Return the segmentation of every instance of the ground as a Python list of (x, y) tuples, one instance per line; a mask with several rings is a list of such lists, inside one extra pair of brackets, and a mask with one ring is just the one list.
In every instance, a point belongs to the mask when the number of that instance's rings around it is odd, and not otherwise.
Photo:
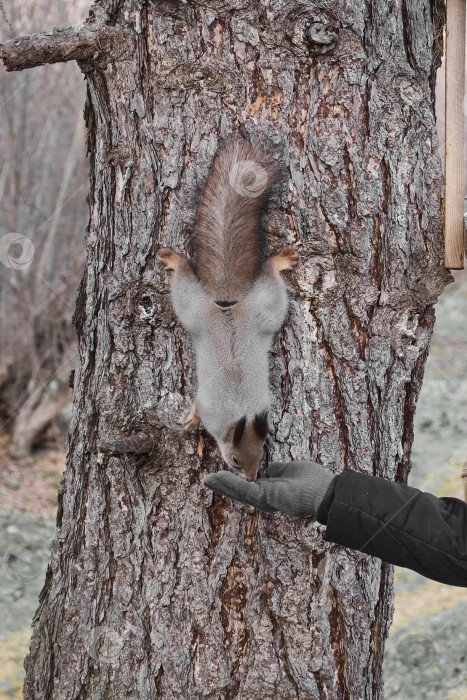
[[(467, 700), (467, 588), (444, 586), (405, 569), (396, 567), (395, 580), (396, 599), (394, 620), (386, 647), (384, 664), (385, 698), (401, 700)], [(462, 469), (467, 467), (467, 270), (455, 274), (456, 282), (448, 287), (436, 306), (436, 326), (415, 419), (414, 442), (412, 453), (412, 468), (408, 481), (410, 485), (433, 493), (439, 497), (452, 496), (463, 499), (464, 495), (461, 477)]]
[[(33, 457), (15, 463), (7, 457), (7, 438), (0, 439), (0, 559), (2, 563), (0, 595), (0, 700), (20, 699), (23, 675), (22, 665), (30, 637), (30, 626), (50, 555), (49, 544), (54, 535), (57, 489), (64, 466), (64, 444), (35, 453)], [(443, 586), (405, 569), (395, 568), (396, 595), (394, 620), (386, 647), (384, 670), (386, 700), (467, 700), (467, 588)], [(456, 273), (456, 282), (448, 287), (436, 307), (437, 323), (415, 419), (415, 437), (412, 455), (413, 466), (409, 478), (410, 485), (443, 496), (464, 497), (460, 474), (467, 461), (467, 273)]]
[(33, 457), (20, 460), (12, 460), (8, 455), (8, 437), (4, 434), (0, 439), (0, 508), (5, 509), (15, 509), (42, 517), (51, 516), (56, 516), (57, 490), (65, 464), (64, 443), (35, 452)]

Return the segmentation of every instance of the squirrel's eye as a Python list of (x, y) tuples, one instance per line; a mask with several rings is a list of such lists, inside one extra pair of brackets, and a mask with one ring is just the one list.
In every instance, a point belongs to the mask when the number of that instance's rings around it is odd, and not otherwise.
[(234, 455), (233, 458), (232, 457), (234, 464), (239, 465), (239, 463), (236, 457)]

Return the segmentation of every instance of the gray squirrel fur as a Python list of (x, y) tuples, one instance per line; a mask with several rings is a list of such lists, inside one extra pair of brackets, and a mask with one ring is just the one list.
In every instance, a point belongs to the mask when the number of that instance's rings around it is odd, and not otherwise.
[(159, 250), (160, 261), (174, 273), (171, 277), (171, 296), (173, 308), (180, 322), (191, 335), (196, 360), (197, 392), (186, 427), (193, 430), (201, 420), (205, 428), (216, 439), (226, 464), (249, 481), (255, 480), (264, 452), (264, 444), (269, 433), (267, 421), (270, 405), (268, 356), (275, 335), (285, 320), (288, 309), (288, 293), (279, 271), (292, 268), (298, 262), (294, 246), (285, 247), (277, 254), (263, 261), (262, 248), (264, 238), (260, 229), (260, 216), (276, 167), (267, 154), (244, 141), (232, 141), (216, 156), (201, 196), (193, 239), (194, 261), (167, 248)]

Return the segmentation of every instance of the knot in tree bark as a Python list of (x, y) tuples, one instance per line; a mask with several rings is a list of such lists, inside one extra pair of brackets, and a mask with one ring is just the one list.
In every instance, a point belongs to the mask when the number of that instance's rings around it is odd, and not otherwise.
[(336, 32), (332, 30), (328, 24), (321, 22), (310, 22), (305, 27), (304, 32), (305, 38), (311, 45), (326, 46), (335, 43), (337, 36)]

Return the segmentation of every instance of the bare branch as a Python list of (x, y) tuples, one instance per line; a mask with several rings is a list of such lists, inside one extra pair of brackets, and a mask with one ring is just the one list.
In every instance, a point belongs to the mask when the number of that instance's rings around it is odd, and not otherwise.
[(132, 35), (121, 28), (106, 25), (101, 22), (94, 22), (77, 25), (62, 29), (54, 29), (28, 36), (19, 37), (0, 44), (0, 54), (7, 71), (17, 71), (42, 65), (48, 63), (64, 62), (72, 60), (89, 61), (95, 62), (111, 55), (113, 60), (131, 55), (133, 47)]

